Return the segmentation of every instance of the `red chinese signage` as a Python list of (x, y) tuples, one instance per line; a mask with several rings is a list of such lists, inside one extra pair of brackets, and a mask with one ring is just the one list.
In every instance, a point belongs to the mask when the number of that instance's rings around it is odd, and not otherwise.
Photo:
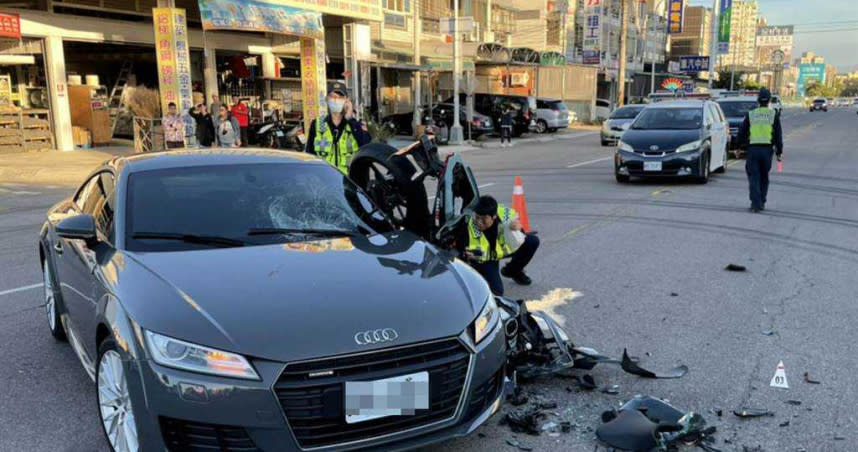
[(0, 13), (0, 37), (4, 37), (17, 39), (21, 39), (20, 14), (10, 13)]

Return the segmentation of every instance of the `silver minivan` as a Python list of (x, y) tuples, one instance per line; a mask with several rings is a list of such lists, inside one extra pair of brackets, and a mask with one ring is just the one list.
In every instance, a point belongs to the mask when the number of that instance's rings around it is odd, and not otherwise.
[(536, 120), (535, 131), (539, 133), (554, 132), (558, 129), (569, 127), (569, 111), (565, 103), (560, 100), (554, 99), (538, 98), (536, 104)]

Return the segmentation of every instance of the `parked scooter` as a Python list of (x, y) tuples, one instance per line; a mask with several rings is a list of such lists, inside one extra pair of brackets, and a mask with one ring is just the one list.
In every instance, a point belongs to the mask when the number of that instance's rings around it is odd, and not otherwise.
[(295, 121), (286, 121), (276, 120), (260, 127), (256, 132), (256, 141), (258, 146), (275, 149), (292, 150), (302, 151), (306, 143), (306, 138), (301, 120)]

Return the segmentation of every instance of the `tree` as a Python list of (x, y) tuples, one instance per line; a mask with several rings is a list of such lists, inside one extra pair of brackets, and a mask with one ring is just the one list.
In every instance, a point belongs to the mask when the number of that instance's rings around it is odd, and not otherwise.
[(848, 79), (844, 84), (840, 92), (840, 97), (858, 97), (858, 79)]

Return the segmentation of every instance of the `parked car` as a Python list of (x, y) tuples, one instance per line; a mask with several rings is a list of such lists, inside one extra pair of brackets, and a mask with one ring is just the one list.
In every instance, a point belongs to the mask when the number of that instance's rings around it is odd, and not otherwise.
[[(212, 149), (112, 159), (95, 170), (72, 196), (51, 208), (40, 232), (37, 255), (43, 270), (46, 319), (50, 333), (58, 340), (67, 339), (97, 389), (93, 394), (99, 420), (112, 451), (278, 451), (415, 448), (471, 433), (495, 412), (502, 403), (507, 344), (496, 300), (485, 281), (462, 261), (450, 258), (414, 233), (394, 227), (390, 220), (353, 181), (325, 162), (298, 152)], [(449, 220), (455, 223), (470, 211), (465, 210)]]
[(828, 103), (827, 99), (823, 98), (814, 99), (809, 108), (809, 112), (819, 111), (828, 112)]
[(729, 124), (730, 142), (730, 150), (737, 148), (740, 144), (738, 138), (739, 129), (749, 111), (760, 106), (755, 96), (739, 96), (737, 97), (727, 97), (718, 99), (717, 102), (726, 117)]
[(555, 99), (545, 99), (537, 98), (536, 121), (536, 127), (535, 131), (539, 133), (554, 132), (562, 128), (568, 128), (569, 124), (569, 110), (563, 101)]
[(628, 105), (615, 110), (603, 123), (602, 128), (600, 133), (602, 146), (606, 146), (616, 144), (626, 129), (642, 110), (644, 109), (645, 105)]
[(594, 113), (595, 119), (600, 120), (607, 119), (610, 115), (614, 108), (613, 103), (608, 100), (604, 99), (596, 99), (595, 104), (595, 108)]
[(614, 176), (619, 183), (627, 182), (633, 177), (684, 176), (692, 177), (699, 183), (708, 183), (710, 172), (724, 172), (726, 168), (728, 137), (727, 123), (716, 102), (705, 100), (683, 100), (662, 102), (649, 105), (641, 111), (619, 142), (615, 156)]
[[(517, 137), (534, 129), (536, 125), (535, 120), (537, 104), (534, 97), (494, 94), (474, 93), (474, 110), (491, 118), (496, 132), (500, 134), (501, 118), (502, 114), (505, 109), (509, 109), (513, 110), (513, 136)], [(461, 105), (465, 105), (467, 96), (464, 94), (460, 94)], [(444, 102), (452, 104), (452, 97)]]
[[(478, 112), (474, 112), (472, 121), (468, 123), (464, 107), (460, 104), (460, 123), (463, 128), (465, 137), (468, 138), (470, 132), (470, 139), (475, 139), (494, 130), (494, 126), (491, 118)], [(454, 111), (454, 105), (451, 103), (441, 103), (433, 106), (431, 117), (435, 124), (440, 130), (447, 129), (453, 124)], [(397, 134), (413, 135), (413, 129), (412, 125), (413, 117), (413, 111), (390, 115), (382, 120), (386, 122), (390, 122), (394, 125)], [(421, 120), (424, 125), (429, 123), (429, 107), (425, 106), (421, 108), (423, 115)]]

